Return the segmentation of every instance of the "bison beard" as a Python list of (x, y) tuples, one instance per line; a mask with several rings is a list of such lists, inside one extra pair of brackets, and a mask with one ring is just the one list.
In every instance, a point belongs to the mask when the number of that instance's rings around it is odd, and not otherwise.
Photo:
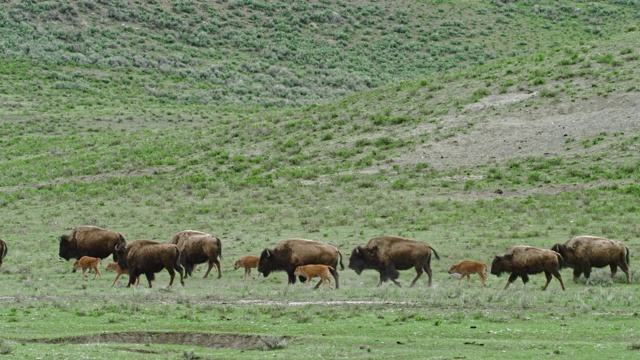
[(180, 263), (180, 253), (178, 247), (173, 244), (168, 244), (147, 240), (136, 240), (125, 246), (117, 246), (116, 251), (118, 254), (118, 265), (124, 270), (129, 270), (129, 282), (127, 287), (131, 286), (141, 274), (145, 274), (151, 289), (152, 283), (155, 279), (155, 274), (163, 269), (167, 270), (171, 277), (169, 286), (172, 286), (175, 276), (175, 271), (179, 271), (180, 281), (184, 287), (184, 270)]

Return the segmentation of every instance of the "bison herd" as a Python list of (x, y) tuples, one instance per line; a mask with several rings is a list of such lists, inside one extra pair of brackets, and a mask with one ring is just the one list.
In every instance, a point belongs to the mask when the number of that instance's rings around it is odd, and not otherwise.
[[(107, 269), (118, 272), (113, 285), (122, 274), (129, 274), (128, 287), (139, 282), (141, 275), (145, 275), (150, 288), (157, 272), (167, 270), (171, 276), (169, 286), (173, 284), (177, 272), (184, 286), (184, 277), (191, 276), (197, 264), (207, 263), (206, 278), (215, 265), (219, 279), (222, 275), (220, 261), (222, 254), (222, 244), (220, 238), (198, 231), (188, 230), (177, 232), (168, 243), (145, 240), (135, 240), (128, 243), (120, 233), (93, 226), (78, 226), (68, 235), (62, 235), (60, 239), (59, 257), (66, 260), (77, 258), (72, 271), (82, 269), (83, 279), (87, 270), (92, 268), (96, 276), (101, 276), (98, 267), (100, 260), (112, 255), (115, 262), (108, 264)], [(516, 246), (509, 249), (503, 254), (494, 256), (491, 266), (491, 274), (499, 276), (503, 273), (511, 273), (504, 290), (519, 277), (526, 285), (530, 275), (544, 273), (547, 281), (541, 290), (546, 290), (553, 276), (558, 280), (563, 290), (565, 286), (560, 273), (561, 268), (572, 268), (574, 283), (583, 273), (588, 283), (592, 268), (610, 267), (613, 280), (619, 267), (625, 274), (627, 283), (631, 283), (629, 264), (630, 251), (628, 247), (620, 241), (591, 236), (580, 236), (561, 244), (555, 244), (549, 249), (542, 249), (530, 246)], [(338, 264), (343, 271), (342, 255), (336, 247), (322, 242), (295, 238), (280, 241), (274, 248), (263, 250), (259, 256), (247, 256), (235, 262), (234, 269), (245, 268), (245, 277), (250, 275), (251, 268), (256, 268), (265, 278), (275, 271), (285, 271), (288, 276), (288, 284), (294, 284), (298, 275), (299, 280), (309, 282), (315, 277), (320, 277), (316, 289), (323, 283), (331, 286), (330, 276), (334, 278), (336, 290), (339, 286)], [(364, 269), (376, 270), (379, 274), (378, 286), (390, 280), (399, 287), (399, 271), (415, 268), (416, 274), (410, 286), (414, 286), (423, 273), (427, 274), (429, 287), (433, 277), (431, 266), (432, 255), (439, 259), (439, 255), (434, 248), (423, 242), (396, 236), (380, 236), (354, 248), (350, 254), (348, 267), (360, 275)], [(470, 283), (470, 274), (478, 273), (484, 286), (486, 280), (487, 264), (478, 261), (464, 260), (448, 269), (450, 274), (461, 274), (458, 284), (465, 276)], [(0, 267), (7, 253), (7, 243), (0, 238)]]

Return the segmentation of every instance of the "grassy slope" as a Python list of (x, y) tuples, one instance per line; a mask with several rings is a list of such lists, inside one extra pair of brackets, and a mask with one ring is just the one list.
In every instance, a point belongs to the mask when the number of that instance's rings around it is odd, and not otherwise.
[[(1, 234), (12, 247), (0, 274), (1, 289), (10, 289), (0, 316), (8, 321), (2, 336), (13, 339), (136, 329), (155, 329), (254, 333), (299, 336), (279, 356), (306, 354), (328, 357), (413, 356), (433, 347), (432, 356), (458, 354), (461, 342), (484, 341), (482, 354), (472, 345), (461, 355), (491, 358), (503, 350), (523, 359), (553, 353), (580, 356), (594, 347), (583, 340), (592, 337), (623, 356), (638, 339), (624, 334), (637, 321), (630, 309), (638, 296), (637, 287), (607, 283), (604, 270), (596, 275), (597, 287), (570, 284), (567, 293), (559, 293), (554, 279), (548, 294), (526, 291), (497, 292), (507, 279), (490, 279), (490, 289), (460, 289), (443, 273), (451, 263), (466, 257), (487, 261), (511, 244), (523, 243), (545, 247), (576, 234), (588, 233), (619, 238), (638, 250), (638, 161), (634, 155), (639, 139), (632, 134), (604, 134), (596, 139), (576, 139), (574, 147), (587, 149), (555, 158), (519, 157), (497, 164), (441, 169), (427, 163), (398, 161), (421, 145), (439, 142), (480, 125), (479, 116), (462, 112), (465, 106), (490, 95), (537, 91), (543, 94), (527, 103), (530, 108), (638, 91), (637, 6), (634, 2), (590, 3), (527, 2), (512, 4), (477, 2), (362, 3), (360, 7), (324, 2), (285, 12), (283, 3), (219, 2), (211, 10), (196, 2), (122, 4), (46, 2), (47, 10), (31, 10), (28, 2), (3, 2), (1, 46), (5, 57), (0, 64), (0, 140), (4, 155), (0, 162), (0, 203), (4, 210)], [(266, 283), (247, 285), (235, 281), (229, 265), (237, 256), (257, 252), (285, 237), (308, 237), (340, 245), (344, 254), (370, 237), (387, 232), (429, 241), (444, 258), (434, 264), (435, 289), (373, 289), (376, 274), (342, 271), (344, 291), (309, 294), (305, 287), (284, 288), (282, 273)], [(224, 242), (223, 280), (191, 279), (186, 288), (172, 291), (114, 289), (104, 292), (110, 281), (79, 283), (67, 263), (56, 262), (57, 237), (79, 223), (115, 228), (127, 237), (166, 240), (176, 231), (192, 227), (220, 235)], [(153, 25), (154, 17), (120, 18), (117, 8), (148, 14), (159, 11), (174, 18), (204, 16), (207, 23), (220, 23), (209, 47), (190, 45), (187, 35), (200, 32), (195, 23), (181, 21), (174, 27)], [(238, 300), (412, 301), (417, 307), (356, 305), (339, 307), (225, 306)], [(30, 349), (11, 341), (8, 346), (24, 357), (85, 352), (85, 347), (37, 345)], [(180, 356), (182, 347), (139, 346), (139, 350)], [(294, 21), (290, 16), (330, 19), (335, 10), (346, 22)], [(518, 189), (525, 195), (497, 199), (494, 188)], [(200, 74), (222, 64), (224, 82)], [(272, 357), (271, 353), (229, 351), (227, 356)], [(561, 347), (545, 341), (551, 331), (565, 341)], [(352, 66), (318, 67), (318, 59)], [(544, 192), (550, 186), (569, 186), (572, 191)], [(278, 58), (288, 47), (295, 47), (297, 56)], [(300, 107), (261, 108), (273, 104), (306, 104)], [(501, 114), (519, 111), (515, 106), (494, 110)], [(295, 74), (300, 84), (287, 82), (284, 74)], [(250, 26), (232, 27), (232, 22), (244, 23), (256, 15)], [(470, 333), (470, 325), (480, 325), (482, 334)], [(131, 354), (114, 345), (118, 358)], [(161, 274), (155, 286), (165, 285), (167, 275)], [(406, 284), (413, 275), (406, 271), (400, 280)], [(531, 287), (541, 286), (542, 277), (536, 276)], [(139, 58), (148, 59), (147, 66), (135, 65)], [(160, 58), (174, 59), (165, 68)], [(74, 65), (72, 55), (85, 59)], [(100, 357), (100, 346), (89, 346)], [(466, 121), (449, 122), (458, 115)]]

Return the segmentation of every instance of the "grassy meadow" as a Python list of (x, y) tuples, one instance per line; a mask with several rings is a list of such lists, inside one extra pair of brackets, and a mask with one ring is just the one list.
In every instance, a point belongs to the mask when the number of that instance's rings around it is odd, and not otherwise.
[[(640, 88), (639, 1), (332, 1), (238, 1), (0, 0), (0, 235), (10, 246), (0, 277), (0, 358), (182, 358), (186, 359), (337, 358), (529, 359), (534, 358), (632, 358), (640, 351), (637, 305), (639, 301), (637, 254), (640, 249), (640, 133), (633, 120)], [(190, 228), (220, 236), (223, 245), (222, 278), (202, 279), (203, 267), (182, 286), (167, 287), (168, 273), (159, 273), (153, 287), (126, 288), (126, 278), (110, 289), (115, 274), (102, 271), (102, 279), (83, 279), (58, 257), (59, 237), (86, 223), (118, 231), (127, 239), (169, 240), (174, 233)], [(475, 274), (470, 287), (446, 272), (451, 265), (467, 258), (487, 262), (513, 245), (531, 245), (546, 248), (584, 233), (621, 240), (630, 247), (633, 284), (627, 286), (621, 273), (611, 282), (608, 269), (595, 269), (591, 284), (573, 283), (571, 269), (562, 270), (566, 292), (555, 279), (543, 293), (544, 275), (534, 275), (526, 286), (519, 280), (505, 291), (507, 276), (490, 276), (484, 289)], [(270, 278), (242, 281), (242, 270), (233, 271), (234, 260), (295, 236), (339, 246), (344, 258), (340, 290), (312, 290), (308, 284), (287, 285), (285, 273), (273, 273)], [(378, 235), (398, 235), (425, 241), (436, 249), (442, 258), (432, 263), (434, 286), (429, 288), (425, 277), (408, 289), (414, 271), (401, 272), (401, 289), (389, 282), (377, 289), (378, 273), (366, 270), (360, 277), (346, 267), (351, 249)], [(548, 130), (543, 122), (569, 108), (617, 111), (618, 115), (590, 125), (579, 117), (540, 150), (523, 143)], [(489, 141), (482, 132), (506, 120), (521, 123), (523, 151), (490, 152), (484, 161), (470, 144)], [(452, 157), (428, 157), (435, 149)], [(500, 103), (524, 94), (525, 100)]]

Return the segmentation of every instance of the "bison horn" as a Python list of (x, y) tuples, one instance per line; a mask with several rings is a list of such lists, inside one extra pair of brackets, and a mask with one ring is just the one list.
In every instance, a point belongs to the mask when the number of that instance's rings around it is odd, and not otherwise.
[(356, 247), (355, 249), (355, 253), (356, 255), (360, 255), (360, 251), (359, 247)]

